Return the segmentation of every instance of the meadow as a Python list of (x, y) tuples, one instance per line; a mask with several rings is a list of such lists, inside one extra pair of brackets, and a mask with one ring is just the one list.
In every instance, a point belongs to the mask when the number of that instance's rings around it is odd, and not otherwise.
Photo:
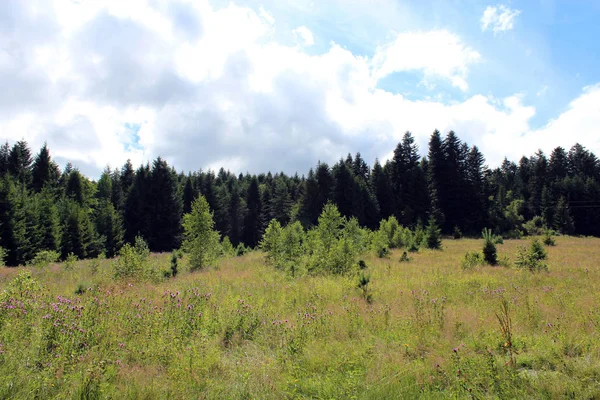
[[(406, 398), (600, 398), (600, 239), (559, 236), (554, 247), (548, 247), (548, 272), (533, 273), (509, 267), (484, 266), (465, 271), (460, 265), (466, 251), (482, 249), (482, 239), (443, 240), (443, 251), (422, 249), (401, 261), (402, 251), (393, 251), (387, 258), (363, 257), (371, 280), (360, 289), (358, 276), (292, 276), (267, 265), (261, 251), (220, 260), (217, 267), (194, 272), (186, 271), (184, 258), (178, 276), (158, 281), (114, 280), (111, 260), (90, 260), (38, 267), (0, 268), (0, 398), (120, 399), (259, 398), (379, 399)], [(526, 240), (507, 240), (498, 247), (499, 256), (514, 262), (517, 247), (530, 243)], [(170, 254), (151, 254), (151, 262), (165, 270), (169, 269)]]

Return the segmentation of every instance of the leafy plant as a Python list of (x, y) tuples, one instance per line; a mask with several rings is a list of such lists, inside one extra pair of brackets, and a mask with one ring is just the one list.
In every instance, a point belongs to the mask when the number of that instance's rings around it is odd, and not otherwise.
[(541, 261), (547, 259), (547, 253), (538, 239), (534, 239), (529, 248), (519, 245), (516, 257), (515, 264), (517, 268), (530, 270), (528, 271), (532, 272), (548, 271), (547, 265)]
[(543, 241), (544, 245), (549, 246), (555, 246), (556, 244), (554, 237), (554, 233), (552, 230), (548, 229), (544, 232), (544, 237)]
[(477, 267), (485, 264), (484, 258), (481, 252), (473, 251), (467, 251), (464, 258), (461, 262), (461, 268), (464, 270), (471, 270)]
[(208, 266), (216, 261), (220, 251), (219, 235), (214, 229), (213, 215), (205, 197), (201, 195), (192, 203), (191, 212), (183, 216), (184, 239), (183, 248), (189, 255), (190, 267), (191, 271), (199, 270)]
[(45, 250), (38, 252), (31, 262), (32, 265), (38, 268), (46, 268), (49, 264), (57, 262), (60, 257), (59, 253), (55, 251)]

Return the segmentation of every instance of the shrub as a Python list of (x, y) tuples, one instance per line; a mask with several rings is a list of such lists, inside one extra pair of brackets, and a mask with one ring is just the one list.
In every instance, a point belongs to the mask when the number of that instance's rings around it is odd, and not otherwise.
[(464, 258), (461, 262), (461, 268), (464, 270), (471, 270), (477, 267), (485, 264), (484, 258), (482, 253), (474, 251), (467, 251)]
[(113, 275), (115, 279), (128, 278), (133, 278), (157, 281), (162, 278), (161, 274), (157, 267), (150, 264), (148, 260), (150, 252), (146, 243), (139, 235), (135, 240), (135, 245), (126, 244), (119, 252), (119, 257), (112, 263), (113, 271)]
[(554, 233), (552, 230), (548, 229), (544, 232), (544, 237), (543, 241), (544, 245), (549, 246), (555, 246), (556, 244), (554, 237), (553, 238)]
[(523, 226), (524, 229), (529, 236), (534, 236), (543, 234), (545, 228), (544, 227), (544, 223), (542, 217), (538, 216), (534, 216), (530, 221), (526, 222)]
[(492, 234), (490, 229), (485, 228), (482, 232), (482, 236), (484, 240), (483, 253), (483, 258), (486, 263), (490, 265), (497, 265), (498, 262), (497, 257), (497, 252), (495, 244), (494, 245)]
[(407, 262), (411, 261), (411, 259), (406, 251), (405, 250), (399, 260), (399, 262)]
[(224, 236), (221, 242), (221, 254), (226, 257), (234, 257), (236, 254), (235, 248), (233, 246), (228, 236)]
[(431, 249), (437, 250), (441, 249), (441, 231), (438, 226), (433, 216), (429, 220), (428, 224), (424, 233), (424, 237), (423, 242), (426, 248)]
[(176, 277), (178, 273), (178, 259), (179, 259), (177, 251), (173, 251), (171, 255), (170, 272), (171, 277)]
[(65, 270), (67, 271), (71, 271), (73, 270), (78, 259), (78, 257), (71, 252), (71, 253), (68, 254), (65, 260), (64, 267)]
[(455, 226), (453, 232), (453, 237), (456, 241), (457, 240), (462, 238), (462, 233), (459, 227), (457, 226)]
[(190, 271), (198, 270), (206, 267), (217, 260), (220, 250), (219, 235), (214, 229), (213, 215), (210, 209), (209, 205), (204, 196), (200, 195), (192, 204), (191, 212), (183, 216), (184, 239), (183, 248), (189, 255)]
[(358, 278), (358, 283), (357, 287), (361, 290), (361, 295), (365, 301), (369, 304), (371, 304), (373, 300), (371, 290), (369, 286), (370, 280), (370, 274), (365, 272), (361, 271)]
[(492, 238), (493, 243), (496, 244), (504, 244), (504, 240), (502, 236), (500, 235), (493, 235)]
[(5, 261), (7, 256), (7, 252), (4, 248), (0, 246), (0, 266), (4, 266), (5, 265)]
[(38, 252), (35, 256), (31, 262), (32, 265), (38, 268), (46, 268), (49, 264), (57, 262), (60, 256), (58, 252), (54, 251), (43, 250)]
[(515, 264), (517, 268), (526, 269), (532, 272), (548, 271), (548, 268), (546, 264), (541, 261), (547, 259), (547, 254), (539, 240), (535, 239), (532, 242), (529, 248), (522, 246), (518, 247)]

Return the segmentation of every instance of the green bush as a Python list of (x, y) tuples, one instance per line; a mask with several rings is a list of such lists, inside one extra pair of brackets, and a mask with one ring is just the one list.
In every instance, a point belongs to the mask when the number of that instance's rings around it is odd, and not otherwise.
[(49, 264), (57, 262), (60, 257), (60, 255), (58, 252), (54, 251), (43, 250), (38, 252), (30, 263), (34, 266), (38, 268), (44, 268), (49, 266)]
[(471, 270), (477, 267), (484, 265), (485, 263), (482, 253), (474, 251), (467, 251), (464, 258), (461, 262), (461, 268), (464, 270)]
[(159, 268), (149, 263), (149, 250), (147, 244), (139, 235), (135, 240), (135, 245), (126, 244), (119, 252), (119, 257), (112, 263), (113, 271), (113, 277), (116, 279), (129, 278), (146, 280), (157, 281), (163, 278)]
[(544, 245), (549, 246), (555, 246), (556, 244), (554, 237), (554, 231), (549, 229), (547, 229), (544, 233), (544, 237), (543, 241)]
[(534, 216), (531, 220), (526, 222), (523, 226), (523, 227), (525, 231), (528, 236), (533, 236), (542, 235), (545, 229), (544, 224), (542, 217), (538, 216)]
[(453, 232), (453, 237), (456, 241), (457, 240), (462, 238), (462, 233), (459, 227), (457, 226), (455, 226)]
[(7, 256), (8, 255), (6, 250), (2, 247), (0, 245), (0, 266), (4, 266), (5, 265), (5, 261)]
[(496, 247), (493, 241), (493, 237), (490, 229), (485, 228), (482, 232), (482, 236), (484, 240), (483, 253), (483, 258), (486, 263), (490, 265), (497, 265), (498, 261), (497, 256), (497, 252)]
[(519, 246), (516, 257), (515, 264), (516, 267), (522, 269), (526, 269), (532, 272), (548, 271), (548, 267), (542, 261), (547, 259), (547, 253), (538, 239), (534, 239), (529, 247)]

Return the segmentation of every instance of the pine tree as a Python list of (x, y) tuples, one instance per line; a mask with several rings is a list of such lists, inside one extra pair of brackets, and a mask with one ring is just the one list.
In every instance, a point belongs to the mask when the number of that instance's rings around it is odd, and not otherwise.
[(13, 145), (9, 155), (9, 160), (8, 169), (12, 176), (19, 182), (26, 185), (29, 185), (31, 180), (31, 169), (32, 161), (31, 152), (26, 141), (24, 140), (20, 140)]
[(112, 196), (113, 192), (112, 187), (113, 180), (112, 179), (112, 173), (108, 165), (104, 170), (97, 184), (97, 193), (96, 195), (99, 200), (104, 200), (111, 201)]
[(389, 174), (382, 167), (378, 160), (375, 161), (371, 175), (371, 184), (380, 210), (381, 218), (386, 219), (395, 214), (395, 203), (394, 194)]
[(441, 249), (442, 245), (441, 235), (441, 231), (438, 226), (433, 216), (431, 216), (427, 226), (425, 232), (424, 244), (426, 248), (436, 250)]
[(10, 146), (8, 142), (5, 142), (0, 148), (0, 177), (9, 172), (9, 162), (10, 150)]
[(105, 252), (108, 257), (112, 257), (116, 255), (123, 245), (124, 232), (122, 219), (119, 214), (115, 209), (112, 203), (109, 199), (101, 199), (96, 212), (96, 229), (104, 245)]
[(45, 185), (48, 184), (55, 186), (58, 182), (59, 173), (57, 165), (51, 159), (49, 150), (45, 142), (40, 151), (36, 156), (32, 168), (32, 186), (35, 192), (40, 192)]
[(59, 252), (61, 247), (61, 231), (60, 218), (57, 205), (54, 197), (49, 190), (45, 187), (39, 195), (39, 222), (41, 233), (41, 238), (40, 247), (44, 250), (55, 251)]
[(246, 195), (246, 202), (247, 212), (244, 220), (243, 241), (246, 245), (254, 248), (257, 246), (262, 236), (262, 230), (263, 224), (261, 219), (262, 211), (262, 205), (258, 180), (256, 177), (252, 177)]
[(201, 194), (193, 203), (191, 213), (185, 214), (183, 217), (184, 238), (183, 247), (190, 257), (190, 266), (192, 271), (202, 269), (210, 265), (215, 262), (219, 253), (219, 235), (214, 229), (214, 225), (213, 216), (210, 210), (208, 203)]
[(159, 157), (154, 161), (150, 177), (149, 196), (146, 201), (148, 202), (148, 214), (145, 216), (149, 222), (144, 236), (151, 251), (157, 251), (159, 252), (170, 251), (178, 247), (181, 242), (181, 228), (182, 206), (181, 198), (178, 194), (176, 177), (174, 173), (168, 166), (167, 162)]

